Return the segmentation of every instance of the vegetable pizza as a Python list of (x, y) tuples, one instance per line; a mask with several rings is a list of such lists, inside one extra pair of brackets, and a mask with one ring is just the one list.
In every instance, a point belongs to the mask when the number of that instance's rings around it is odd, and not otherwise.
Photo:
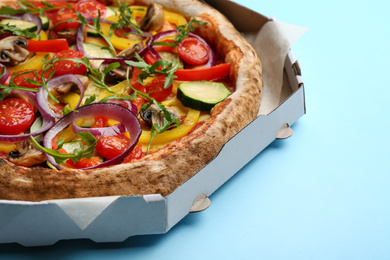
[(213, 8), (197, 0), (147, 0), (143, 1), (123, 0), (41, 1), (18, 1), (9, 1), (0, 8), (0, 199), (36, 201), (55, 199), (121, 195), (127, 196), (159, 193), (166, 196), (194, 175), (216, 157), (224, 144), (255, 118), (259, 109), (262, 89), (261, 64), (254, 50), (228, 20)]

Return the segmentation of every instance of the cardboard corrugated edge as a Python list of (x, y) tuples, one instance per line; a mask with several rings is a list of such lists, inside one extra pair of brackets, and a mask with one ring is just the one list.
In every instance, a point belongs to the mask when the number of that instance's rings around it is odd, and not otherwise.
[[(60, 240), (86, 238), (99, 242), (120, 242), (131, 236), (147, 234), (160, 234), (168, 231), (190, 212), (206, 208), (209, 203), (204, 201), (217, 189), (280, 135), (282, 139), (289, 134), (280, 134), (280, 129), (288, 129), (300, 117), (306, 112), (302, 77), (296, 73), (298, 64), (290, 52), (286, 58), (284, 77), (284, 87), (289, 95), (283, 98), (283, 102), (268, 114), (260, 116), (246, 127), (226, 144), (215, 159), (198, 173), (168, 196), (164, 197), (158, 194), (154, 194), (142, 196), (92, 198), (46, 201), (40, 202), (0, 201), (0, 212), (8, 212), (0, 215), (0, 243), (10, 243), (14, 242), (27, 246), (51, 245)], [(230, 1), (220, 0), (210, 0), (209, 3), (214, 6), (227, 16), (239, 30), (243, 32), (259, 30), (269, 19), (263, 16)], [(73, 215), (75, 209), (85, 209), (87, 206), (89, 213), (84, 216)], [(245, 26), (242, 20), (234, 17), (242, 17), (242, 13), (251, 18), (250, 26)], [(248, 156), (244, 158), (236, 158), (237, 150), (243, 150)], [(252, 132), (262, 137), (254, 140)], [(192, 207), (198, 197), (197, 204), (202, 207)]]

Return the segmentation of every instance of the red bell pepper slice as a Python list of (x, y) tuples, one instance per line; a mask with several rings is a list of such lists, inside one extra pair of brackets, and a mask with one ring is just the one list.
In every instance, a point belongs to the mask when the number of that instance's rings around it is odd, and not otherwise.
[(68, 50), (69, 46), (67, 40), (62, 38), (63, 39), (55, 39), (38, 41), (36, 40), (28, 40), (28, 46), (27, 50), (31, 52), (59, 52), (63, 50)]
[(221, 78), (228, 75), (230, 72), (231, 63), (224, 63), (211, 67), (207, 68), (193, 69), (178, 69), (174, 74), (178, 77), (174, 80), (183, 81), (190, 81), (211, 80)]

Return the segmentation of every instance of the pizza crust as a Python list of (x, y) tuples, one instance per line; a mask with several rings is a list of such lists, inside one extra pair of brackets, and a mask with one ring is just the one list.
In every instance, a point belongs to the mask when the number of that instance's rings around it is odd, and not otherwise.
[(199, 171), (217, 156), (223, 145), (249, 123), (256, 118), (260, 104), (262, 90), (261, 65), (256, 53), (250, 45), (224, 16), (214, 9), (196, 0), (174, 1), (163, 0), (151, 1), (146, 0), (145, 4), (156, 2), (162, 5), (168, 10), (176, 11), (189, 18), (194, 15), (200, 20), (207, 21), (208, 25), (198, 27), (196, 32), (204, 38), (218, 51), (220, 56), (226, 56), (225, 62), (231, 63), (231, 79), (236, 82), (236, 91), (224, 101), (213, 108), (210, 119), (201, 127), (191, 134), (171, 143), (166, 147), (145, 157), (137, 162), (117, 165), (105, 168), (90, 170), (67, 169), (59, 171), (38, 167), (28, 168), (14, 165), (6, 160), (0, 159), (0, 199), (34, 201), (57, 199), (122, 195), (126, 196), (154, 194), (168, 195)]

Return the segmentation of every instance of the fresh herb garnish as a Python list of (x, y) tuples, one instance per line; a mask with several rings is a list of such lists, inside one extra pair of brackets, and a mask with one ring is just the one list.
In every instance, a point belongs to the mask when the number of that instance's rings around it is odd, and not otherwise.
[(13, 25), (5, 24), (0, 24), (0, 33), (10, 32), (11, 33), (15, 35), (22, 36), (28, 38), (40, 38), (40, 36), (38, 34), (31, 32), (27, 30), (23, 30)]
[(136, 20), (135, 19), (132, 15), (132, 10), (125, 4), (120, 4), (118, 11), (119, 11), (118, 19), (117, 23), (116, 23), (111, 26), (111, 29), (109, 37), (111, 37), (112, 33), (114, 33), (116, 29), (128, 28), (132, 28), (135, 29), (138, 34), (143, 35), (143, 31), (141, 29), (138, 24), (132, 22)]
[(157, 74), (166, 76), (164, 85), (164, 89), (168, 88), (173, 82), (173, 79), (177, 77), (174, 73), (175, 73), (179, 66), (178, 62), (173, 62), (162, 59), (158, 60), (152, 65), (147, 63), (136, 53), (134, 54), (138, 61), (124, 61), (131, 66), (137, 68), (141, 70), (141, 72), (138, 76), (138, 82), (144, 86), (143, 80), (150, 76), (154, 76)]
[(42, 146), (31, 136), (30, 137), (31, 142), (39, 149), (45, 153), (53, 157), (57, 164), (64, 164), (67, 160), (71, 159), (75, 163), (84, 158), (90, 159), (93, 155), (94, 150), (99, 140), (89, 132), (80, 132), (76, 134), (81, 138), (80, 145), (81, 149), (76, 149), (71, 153), (63, 153), (59, 152), (63, 145), (63, 140), (58, 142), (58, 149), (46, 148)]
[(176, 27), (179, 34), (175, 37), (173, 41), (165, 42), (153, 42), (152, 45), (161, 45), (173, 47), (177, 47), (179, 43), (189, 36), (189, 33), (194, 31), (196, 29), (195, 28), (192, 24), (194, 23), (203, 26), (207, 24), (207, 22), (203, 22), (192, 17), (191, 18), (187, 24)]
[(0, 9), (0, 15), (11, 15), (27, 13), (39, 13), (39, 15), (44, 15), (44, 12), (47, 11), (65, 8), (66, 7), (71, 7), (69, 4), (65, 5), (67, 6), (57, 7), (53, 5), (48, 2), (43, 2), (45, 1), (39, 2), (41, 3), (45, 6), (44, 8), (40, 8), (36, 7), (30, 3), (23, 1), (17, 0), (18, 4), (20, 8), (16, 9), (11, 7), (3, 6)]
[(142, 106), (141, 111), (145, 111), (147, 109), (153, 104), (159, 109), (158, 113), (162, 113), (164, 114), (162, 127), (156, 123), (152, 125), (151, 130), (151, 138), (149, 142), (148, 143), (146, 154), (148, 154), (151, 144), (153, 140), (157, 135), (161, 134), (166, 131), (173, 127), (178, 127), (180, 123), (180, 120), (173, 116), (165, 107), (165, 106), (158, 102), (154, 99), (150, 99), (151, 102), (147, 103)]

